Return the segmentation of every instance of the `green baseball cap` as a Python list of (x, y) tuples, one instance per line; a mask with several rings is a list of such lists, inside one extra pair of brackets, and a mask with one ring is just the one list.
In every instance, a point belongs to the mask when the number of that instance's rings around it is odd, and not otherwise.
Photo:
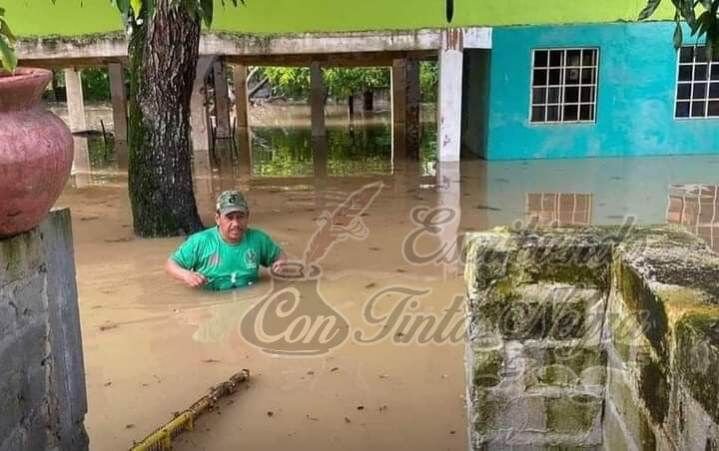
[(232, 212), (241, 211), (245, 213), (249, 213), (249, 207), (242, 193), (238, 191), (224, 191), (217, 197), (216, 209), (222, 216)]

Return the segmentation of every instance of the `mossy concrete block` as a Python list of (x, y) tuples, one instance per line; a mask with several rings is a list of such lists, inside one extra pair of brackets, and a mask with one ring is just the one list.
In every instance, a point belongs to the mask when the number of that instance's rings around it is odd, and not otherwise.
[(473, 322), (477, 323), (480, 319), (484, 320), (506, 340), (526, 340), (550, 338), (556, 340), (586, 339), (599, 345), (599, 341), (606, 300), (604, 294), (597, 290), (576, 289), (565, 285), (531, 284), (513, 288), (498, 288), (486, 291), (473, 306)]
[(626, 306), (627, 312), (635, 317), (645, 335), (658, 354), (664, 358), (668, 358), (669, 323), (664, 304), (637, 270), (619, 258), (614, 263), (614, 276), (621, 294), (621, 298)]
[(575, 346), (569, 345), (548, 348), (532, 346), (526, 346), (525, 351), (527, 358), (527, 389), (551, 386), (560, 387), (602, 386), (605, 380), (607, 360), (605, 352), (598, 348), (585, 347), (580, 344)]
[(496, 229), (489, 233), (471, 233), (466, 235), (464, 252), (466, 256), (466, 261), (471, 263), (466, 265), (465, 274), (465, 280), (468, 290), (468, 299), (475, 299), (478, 292), (487, 289), (493, 281), (507, 275), (509, 262), (516, 251), (517, 242), (506, 229)]
[(618, 414), (614, 405), (610, 402), (605, 402), (602, 435), (603, 445), (605, 450), (624, 450), (633, 449), (634, 441), (633, 437), (628, 436), (624, 424), (624, 418)]
[(595, 435), (595, 437), (601, 437), (602, 399), (595, 396), (584, 394), (570, 395), (572, 396), (549, 397), (545, 398), (546, 420), (547, 431), (556, 433), (583, 436), (584, 435)]
[(622, 367), (631, 366), (637, 359), (639, 354), (651, 353), (651, 345), (643, 333), (642, 328), (637, 318), (631, 313), (627, 309), (622, 298), (617, 292), (613, 292), (609, 298), (605, 323), (609, 343), (604, 344), (612, 347), (615, 351), (620, 360)]
[(650, 416), (641, 403), (637, 402), (638, 396), (636, 389), (632, 389), (632, 375), (626, 372), (610, 368), (608, 372), (608, 381), (606, 401), (608, 409), (612, 408), (618, 413), (620, 421), (628, 433), (628, 440), (630, 437), (636, 449), (647, 450), (656, 450), (657, 438), (653, 429)]
[(719, 315), (695, 314), (686, 315), (676, 325), (676, 367), (680, 378), (694, 398), (706, 411), (715, 422), (719, 423)]
[(681, 228), (676, 226), (634, 228), (632, 233), (617, 246), (616, 254), (620, 254), (626, 265), (634, 269), (644, 280), (651, 281), (653, 285), (675, 286), (693, 289), (706, 293), (709, 297), (704, 301), (719, 306), (719, 286), (716, 282), (719, 278), (719, 256), (711, 251), (705, 242)]
[(474, 430), (483, 441), (496, 440), (502, 437), (507, 438), (531, 431), (544, 430), (545, 426), (544, 410), (545, 400), (540, 396), (529, 396), (516, 392), (498, 389), (478, 390), (475, 400), (475, 414), (473, 418)]
[(28, 275), (34, 273), (39, 268), (42, 263), (42, 251), (39, 238), (40, 233), (37, 228), (29, 232), (23, 233), (10, 238), (0, 239), (0, 286), (22, 279)]
[(474, 361), (473, 382), (476, 387), (492, 387), (498, 385), (502, 380), (502, 372), (504, 365), (504, 354), (499, 350), (492, 350), (490, 351), (478, 351), (474, 353)]
[(548, 283), (539, 283), (520, 286), (515, 291), (516, 298), (522, 301), (542, 305), (546, 305), (549, 323), (545, 326), (546, 335), (556, 340), (567, 340), (582, 338), (587, 341), (591, 341), (598, 346), (601, 333), (601, 327), (606, 306), (606, 292), (596, 289), (586, 289), (566, 284)]
[(681, 387), (673, 391), (670, 409), (670, 414), (673, 418), (667, 429), (678, 449), (697, 450), (719, 449), (716, 446), (719, 441), (719, 425), (710, 418), (703, 407), (693, 397), (685, 387)]

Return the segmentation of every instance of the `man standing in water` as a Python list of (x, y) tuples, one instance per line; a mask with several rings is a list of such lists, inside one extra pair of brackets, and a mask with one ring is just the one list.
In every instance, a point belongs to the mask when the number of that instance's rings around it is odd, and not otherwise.
[(170, 256), (165, 265), (167, 273), (193, 288), (203, 287), (210, 290), (227, 290), (249, 286), (258, 281), (259, 266), (270, 267), (276, 272), (280, 271), (287, 258), (281, 248), (264, 232), (258, 229), (248, 228), (249, 216), (249, 208), (243, 195), (238, 191), (226, 191), (218, 195), (215, 218), (217, 226), (192, 235)]

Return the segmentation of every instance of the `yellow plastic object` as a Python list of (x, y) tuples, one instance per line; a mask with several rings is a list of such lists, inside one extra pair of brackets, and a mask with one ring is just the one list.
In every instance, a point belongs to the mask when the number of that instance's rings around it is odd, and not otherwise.
[(193, 429), (195, 420), (201, 415), (214, 406), (220, 398), (230, 395), (236, 392), (240, 384), (248, 380), (250, 376), (249, 370), (243, 369), (242, 371), (234, 375), (228, 380), (210, 389), (209, 393), (201, 398), (186, 410), (178, 414), (169, 422), (153, 432), (145, 438), (142, 442), (136, 443), (129, 449), (132, 451), (163, 451), (172, 449), (172, 441), (183, 432)]

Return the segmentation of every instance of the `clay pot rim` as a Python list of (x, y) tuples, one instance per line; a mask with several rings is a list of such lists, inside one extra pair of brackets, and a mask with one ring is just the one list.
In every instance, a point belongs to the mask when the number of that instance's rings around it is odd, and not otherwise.
[(42, 82), (43, 78), (49, 81), (52, 77), (52, 72), (47, 69), (27, 67), (19, 67), (15, 69), (14, 73), (0, 69), (0, 88), (16, 83), (19, 81), (26, 80), (38, 79), (38, 82)]

